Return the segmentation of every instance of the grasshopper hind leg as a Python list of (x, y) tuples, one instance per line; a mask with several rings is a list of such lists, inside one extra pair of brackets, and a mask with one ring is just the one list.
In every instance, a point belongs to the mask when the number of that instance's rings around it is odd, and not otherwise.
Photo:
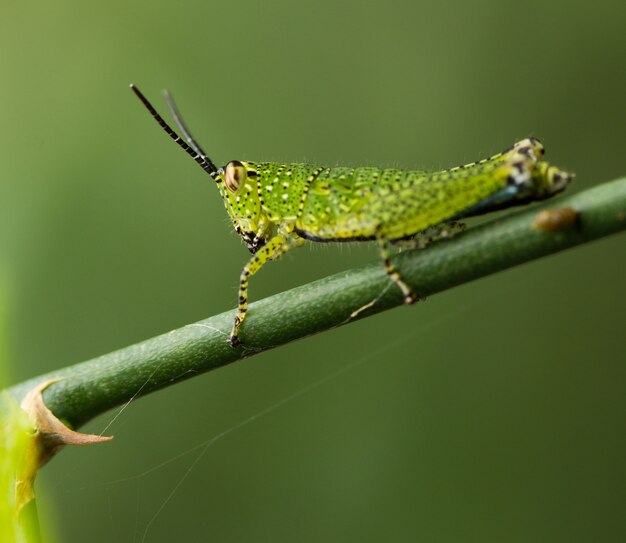
[(458, 221), (451, 221), (427, 228), (410, 237), (391, 240), (390, 242), (392, 245), (401, 249), (423, 249), (432, 243), (438, 241), (452, 238), (458, 233), (463, 233), (466, 229), (466, 224)]

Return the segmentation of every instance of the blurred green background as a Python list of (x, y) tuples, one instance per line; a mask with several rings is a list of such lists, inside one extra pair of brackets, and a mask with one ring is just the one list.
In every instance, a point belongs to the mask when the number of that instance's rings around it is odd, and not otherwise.
[[(323, 164), (440, 168), (487, 156), (532, 133), (544, 141), (551, 162), (577, 173), (574, 192), (623, 175), (626, 142), (624, 2), (474, 2), (253, 2), (56, 2), (3, 0), (0, 10), (0, 273), (10, 286), (11, 369), (13, 382), (102, 354), (234, 307), (238, 275), (248, 252), (230, 229), (223, 206), (209, 178), (157, 128), (127, 87), (133, 81), (165, 112), (159, 90), (169, 87), (196, 137), (218, 164), (233, 159), (304, 161)], [(135, 401), (115, 419), (112, 411), (89, 424), (85, 430), (115, 434), (111, 444), (67, 450), (42, 471), (38, 485), (44, 532), (63, 542), (272, 541), (623, 541), (626, 537), (626, 445), (623, 441), (626, 406), (624, 240), (622, 234), (440, 294), (413, 308), (401, 308), (273, 351)], [(311, 245), (266, 268), (252, 283), (253, 300), (377, 258), (369, 245)], [(228, 433), (207, 448), (197, 447), (278, 402), (276, 409)]]

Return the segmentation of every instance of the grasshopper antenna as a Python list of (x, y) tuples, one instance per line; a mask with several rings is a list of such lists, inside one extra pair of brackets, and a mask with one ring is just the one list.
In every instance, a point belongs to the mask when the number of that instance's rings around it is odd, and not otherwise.
[(215, 165), (204, 153), (184, 125), (169, 95), (166, 95), (166, 100), (178, 127), (180, 128), (189, 143), (185, 143), (181, 137), (169, 126), (139, 89), (132, 83), (130, 87), (157, 122), (170, 137), (188, 154), (199, 164), (202, 169), (215, 179), (218, 169)]
[(180, 131), (181, 131), (190, 147), (199, 155), (206, 160), (208, 160), (205, 153), (190, 132), (182, 118), (172, 96), (166, 88), (162, 93), (171, 115)]

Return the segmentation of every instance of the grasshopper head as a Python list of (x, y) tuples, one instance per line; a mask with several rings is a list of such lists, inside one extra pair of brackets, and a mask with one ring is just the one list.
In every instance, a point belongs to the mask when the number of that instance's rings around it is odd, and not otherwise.
[(235, 229), (247, 245), (250, 252), (254, 253), (265, 244), (271, 231), (271, 224), (262, 208), (258, 193), (258, 172), (255, 164), (250, 162), (233, 160), (218, 170), (215, 178), (226, 208)]

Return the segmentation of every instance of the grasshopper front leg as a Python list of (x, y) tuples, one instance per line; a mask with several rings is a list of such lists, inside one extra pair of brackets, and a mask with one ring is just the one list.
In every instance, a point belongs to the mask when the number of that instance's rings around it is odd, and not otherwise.
[(290, 249), (302, 245), (304, 240), (292, 233), (292, 228), (281, 230), (254, 254), (243, 269), (240, 276), (239, 287), (238, 312), (235, 317), (232, 330), (228, 342), (233, 348), (239, 345), (238, 331), (246, 316), (248, 305), (248, 286), (249, 278), (261, 269), (262, 266), (269, 261), (277, 259)]

